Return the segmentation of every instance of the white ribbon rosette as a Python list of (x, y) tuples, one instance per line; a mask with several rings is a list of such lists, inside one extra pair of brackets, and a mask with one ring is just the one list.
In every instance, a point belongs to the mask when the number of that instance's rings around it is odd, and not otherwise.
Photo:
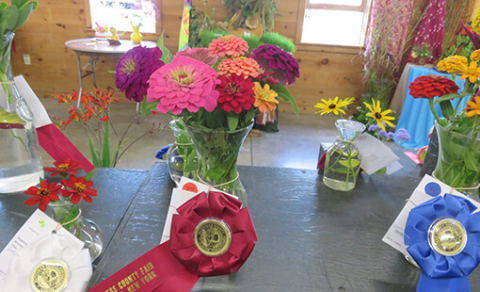
[(17, 253), (12, 259), (6, 276), (6, 280), (2, 292), (9, 292), (82, 292), (86, 290), (88, 282), (92, 274), (92, 270), (89, 253), (88, 249), (83, 249), (84, 243), (79, 240), (72, 235), (64, 235), (60, 233), (52, 233), (40, 239), (36, 242), (26, 246)]

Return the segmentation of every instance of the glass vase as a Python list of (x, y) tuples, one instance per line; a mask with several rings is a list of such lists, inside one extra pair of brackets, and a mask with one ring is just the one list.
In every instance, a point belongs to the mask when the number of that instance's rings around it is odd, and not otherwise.
[(181, 119), (179, 119), (170, 121), (169, 125), (175, 137), (175, 143), (171, 146), (167, 152), (166, 157), (168, 167), (170, 176), (173, 181), (178, 184), (183, 176), (197, 181), (196, 170), (197, 172), (197, 153), (189, 133), (185, 128)]
[(473, 135), (465, 135), (453, 131), (446, 127), (442, 127), (437, 123), (435, 126), (437, 131), (439, 147), (437, 164), (433, 174), (434, 177), (468, 196), (474, 196), (478, 201), (478, 187), (480, 180), (480, 139), (477, 133)]
[(101, 230), (95, 222), (86, 218), (81, 214), (79, 204), (73, 204), (67, 199), (61, 197), (59, 201), (50, 202), (48, 206), (47, 212), (52, 215), (54, 220), (62, 224), (69, 223), (63, 226), (63, 227), (78, 238), (85, 243), (85, 248), (89, 249), (91, 259), (92, 263), (101, 253), (103, 249), (103, 239)]
[(14, 33), (7, 35), (0, 35), (0, 146), (0, 187), (0, 193), (7, 193), (24, 191), (30, 186), (38, 184), (40, 180), (44, 175), (40, 155), (39, 145), (36, 130), (33, 124), (33, 114), (23, 97), (19, 93), (13, 77), (10, 61), (10, 53), (11, 45), (14, 37)]
[(358, 175), (361, 161), (358, 148), (353, 144), (356, 137), (364, 131), (365, 125), (359, 122), (348, 120), (339, 120), (335, 123), (339, 135), (336, 142), (326, 151), (326, 158), (323, 181), (329, 188), (340, 191), (348, 191), (354, 189)]
[(227, 129), (217, 130), (207, 130), (203, 128), (187, 125), (186, 127), (191, 137), (197, 152), (198, 160), (198, 180), (224, 192), (237, 196), (243, 204), (243, 208), (247, 206), (247, 195), (245, 189), (240, 180), (237, 168), (237, 163), (240, 150), (245, 140), (253, 125), (253, 119), (252, 123), (247, 127), (231, 131)]

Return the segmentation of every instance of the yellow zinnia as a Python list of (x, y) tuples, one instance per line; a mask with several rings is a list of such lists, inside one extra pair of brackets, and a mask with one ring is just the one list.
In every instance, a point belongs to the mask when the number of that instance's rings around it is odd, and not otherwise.
[(472, 52), (470, 57), (472, 61), (478, 62), (480, 59), (480, 49), (477, 49), (479, 50), (474, 50), (476, 51)]
[(367, 113), (366, 115), (375, 119), (379, 127), (385, 131), (386, 131), (384, 123), (392, 127), (394, 127), (394, 126), (390, 121), (396, 120), (394, 119), (396, 118), (387, 115), (393, 111), (389, 109), (382, 112), (380, 105), (380, 101), (375, 102), (375, 101), (372, 97), (372, 106), (369, 104), (365, 102), (364, 103), (367, 107), (371, 113)]
[(259, 108), (260, 112), (263, 113), (271, 111), (276, 109), (276, 105), (280, 102), (275, 98), (279, 95), (273, 90), (271, 90), (269, 84), (265, 84), (263, 88), (259, 82), (254, 82), (255, 86), (254, 88), (255, 96), (255, 101), (254, 106), (258, 108)]
[(480, 117), (480, 98), (479, 96), (475, 96), (471, 100), (467, 102), (467, 106), (464, 110), (467, 112), (466, 115), (467, 117), (471, 117), (475, 115), (479, 115)]
[(468, 60), (466, 57), (462, 56), (450, 56), (440, 61), (437, 65), (439, 70), (441, 71), (445, 71), (448, 73), (453, 73), (460, 68), (460, 67), (463, 63), (466, 67), (468, 64)]
[(466, 65), (462, 64), (456, 71), (462, 75), (461, 78), (463, 80), (467, 78), (472, 83), (474, 83), (479, 79), (480, 75), (480, 68), (477, 67), (477, 63), (472, 61), (471, 63), (470, 61), (470, 65), (468, 68)]
[(477, 10), (475, 13), (475, 17), (472, 22), (472, 26), (473, 30), (477, 33), (480, 33), (480, 10)]
[(313, 106), (322, 110), (315, 112), (315, 114), (317, 113), (321, 113), (321, 115), (333, 113), (333, 114), (338, 116), (339, 112), (345, 114), (345, 110), (341, 109), (351, 104), (355, 99), (354, 97), (344, 99), (339, 101), (339, 97), (335, 97), (335, 99), (333, 100), (329, 98), (328, 100), (322, 99), (321, 100), (323, 103), (317, 103), (317, 104)]

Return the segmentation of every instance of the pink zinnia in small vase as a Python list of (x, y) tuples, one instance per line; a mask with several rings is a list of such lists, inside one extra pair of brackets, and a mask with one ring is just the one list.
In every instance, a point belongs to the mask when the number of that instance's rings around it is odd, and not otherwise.
[(209, 50), (206, 48), (193, 48), (187, 47), (185, 50), (178, 52), (174, 55), (174, 58), (181, 56), (185, 56), (205, 63), (210, 66), (214, 66), (218, 59), (218, 56), (210, 54)]
[(226, 36), (217, 38), (213, 40), (210, 44), (208, 49), (212, 55), (217, 55), (222, 58), (226, 56), (239, 57), (245, 55), (245, 53), (249, 48), (247, 43), (244, 39), (237, 37), (233, 35), (228, 35)]
[(259, 64), (254, 59), (250, 58), (242, 57), (237, 58), (230, 59), (230, 58), (225, 59), (219, 64), (218, 69), (218, 74), (223, 75), (230, 76), (231, 74), (244, 75), (245, 78), (252, 77), (254, 78), (258, 76), (259, 72)]
[(217, 72), (211, 67), (202, 62), (188, 57), (181, 56), (173, 59), (171, 64), (167, 64), (156, 71), (152, 74), (148, 82), (150, 86), (147, 95), (147, 100), (150, 102), (160, 101), (157, 106), (157, 111), (163, 113), (171, 112), (175, 115), (179, 115), (185, 109), (191, 112), (196, 112), (201, 108), (205, 108), (206, 111), (211, 112), (216, 108), (219, 92), (214, 89), (220, 82), (217, 78)]

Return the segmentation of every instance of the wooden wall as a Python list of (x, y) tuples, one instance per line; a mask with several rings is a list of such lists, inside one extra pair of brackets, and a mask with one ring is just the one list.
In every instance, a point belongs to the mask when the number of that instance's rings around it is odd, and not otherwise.
[[(79, 89), (76, 56), (73, 52), (65, 47), (65, 42), (72, 39), (94, 37), (94, 31), (87, 28), (86, 17), (88, 10), (88, 0), (40, 0), (39, 7), (31, 16), (27, 23), (18, 30), (15, 39), (16, 52), (12, 54), (12, 67), (15, 75), (23, 74), (38, 96), (50, 97), (56, 92), (66, 92)], [(314, 112), (313, 105), (318, 102), (320, 98), (359, 96), (363, 92), (362, 77), (362, 62), (357, 50), (346, 52), (327, 47), (299, 49), (294, 55), (299, 61), (301, 76), (297, 83), (289, 89), (296, 99), (299, 105), (301, 113), (310, 114)], [(183, 0), (162, 0), (161, 5), (161, 21), (158, 25), (159, 32), (164, 28), (167, 47), (173, 52), (177, 50), (179, 31), (183, 6)], [(296, 36), (299, 0), (280, 0), (280, 9), (282, 16), (276, 17), (275, 24), (276, 31), (292, 39)], [(96, 68), (96, 75), (97, 85), (102, 89), (115, 89), (114, 75), (107, 70), (114, 70), (117, 59), (107, 58), (99, 61)], [(209, 4), (218, 9), (217, 17), (222, 17), (227, 14), (221, 0), (210, 0)], [(29, 54), (31, 58), (31, 65), (24, 65), (23, 60), (23, 54)], [(94, 89), (87, 77), (84, 81), (84, 89), (89, 90)], [(157, 41), (158, 35), (149, 35), (146, 39)], [(289, 106), (281, 105), (281, 111), (291, 111)], [(194, 5), (202, 5), (201, 1), (193, 0)], [(87, 61), (86, 57), (82, 57), (83, 62)], [(116, 95), (123, 97), (122, 92)]]

